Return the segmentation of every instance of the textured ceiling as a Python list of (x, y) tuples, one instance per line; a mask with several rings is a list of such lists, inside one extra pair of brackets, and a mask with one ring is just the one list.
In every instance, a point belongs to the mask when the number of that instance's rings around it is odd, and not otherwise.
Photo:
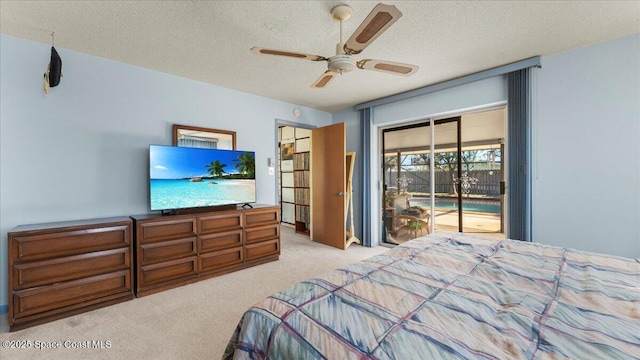
[(47, 1), (4, 1), (0, 3), (0, 29), (2, 33), (51, 44), (50, 32), (55, 31), (55, 47), (69, 49), (233, 89), (331, 112), (336, 112), (363, 102), (409, 90), (538, 55), (544, 56), (640, 32), (640, 1), (385, 1), (398, 7), (404, 16), (355, 59), (371, 58), (414, 64), (421, 67), (415, 75), (406, 77), (358, 69), (338, 77), (324, 89), (313, 89), (309, 87), (326, 69), (326, 63), (257, 55), (248, 50), (257, 46), (328, 56), (333, 56), (339, 37), (339, 24), (330, 19), (330, 9), (344, 2), (353, 8), (353, 18), (343, 24), (345, 41), (378, 1)]

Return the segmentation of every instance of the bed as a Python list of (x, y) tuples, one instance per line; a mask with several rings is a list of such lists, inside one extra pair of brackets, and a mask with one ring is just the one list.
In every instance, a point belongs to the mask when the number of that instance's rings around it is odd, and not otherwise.
[(222, 359), (640, 359), (640, 260), (630, 259), (511, 240), (489, 239), (457, 233), (436, 233), (415, 239), (372, 258), (296, 284), (263, 300), (246, 311), (226, 348)]

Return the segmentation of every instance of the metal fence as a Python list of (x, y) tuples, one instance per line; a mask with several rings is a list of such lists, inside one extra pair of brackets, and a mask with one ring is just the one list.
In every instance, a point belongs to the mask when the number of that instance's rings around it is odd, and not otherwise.
[[(496, 196), (500, 194), (500, 183), (502, 175), (500, 170), (472, 170), (467, 173), (467, 176), (478, 179), (476, 183), (470, 187), (470, 194), (475, 195)], [(430, 193), (430, 171), (426, 170), (411, 170), (403, 169), (400, 175), (409, 178), (408, 192), (413, 193)], [(454, 177), (457, 172), (450, 172), (442, 170), (436, 170), (435, 175), (435, 193), (454, 193)], [(397, 177), (397, 171), (387, 171), (385, 175), (386, 186), (398, 188)]]

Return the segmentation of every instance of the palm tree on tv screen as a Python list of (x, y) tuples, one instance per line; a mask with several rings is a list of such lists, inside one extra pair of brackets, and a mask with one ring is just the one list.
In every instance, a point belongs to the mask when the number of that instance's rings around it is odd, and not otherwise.
[(249, 178), (255, 178), (255, 161), (253, 153), (247, 152), (248, 153), (240, 154), (237, 158), (232, 160), (236, 163), (234, 167), (238, 169), (239, 173)]
[(214, 160), (216, 161), (212, 161), (207, 167), (207, 170), (212, 176), (217, 178), (221, 177), (224, 172), (226, 172), (222, 169), (228, 165), (222, 163), (218, 160)]

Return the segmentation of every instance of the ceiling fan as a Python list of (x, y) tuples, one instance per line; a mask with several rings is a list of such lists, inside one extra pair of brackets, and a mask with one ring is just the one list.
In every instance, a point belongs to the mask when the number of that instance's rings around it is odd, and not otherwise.
[(406, 76), (413, 74), (418, 70), (418, 66), (414, 65), (382, 60), (366, 59), (356, 61), (352, 56), (360, 53), (400, 18), (402, 14), (395, 6), (378, 3), (360, 25), (345, 44), (342, 39), (342, 22), (351, 19), (352, 9), (346, 5), (335, 6), (330, 12), (333, 19), (340, 22), (340, 41), (336, 46), (336, 55), (327, 58), (322, 56), (295, 52), (255, 47), (250, 50), (254, 53), (259, 54), (280, 56), (315, 61), (328, 61), (328, 68), (310, 87), (315, 88), (324, 88), (336, 76), (357, 68), (367, 70), (371, 70)]

